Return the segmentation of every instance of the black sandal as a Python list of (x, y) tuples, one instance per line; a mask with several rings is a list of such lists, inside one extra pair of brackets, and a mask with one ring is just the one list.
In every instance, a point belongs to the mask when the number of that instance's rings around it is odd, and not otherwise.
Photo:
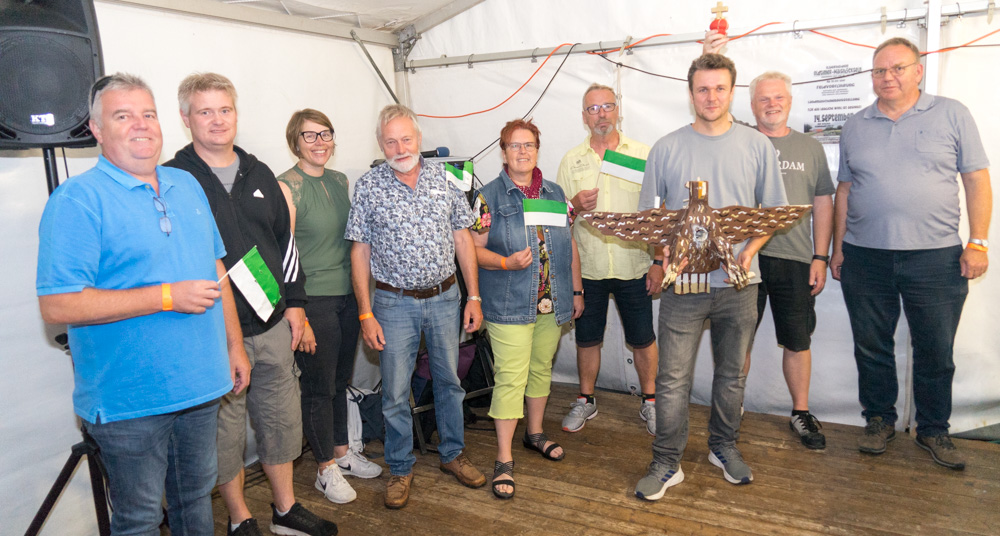
[(522, 441), (525, 448), (538, 452), (545, 458), (554, 461), (559, 461), (563, 459), (565, 455), (565, 451), (557, 457), (551, 454), (553, 450), (562, 447), (553, 441), (547, 449), (542, 448), (546, 442), (551, 441), (544, 433), (530, 434), (526, 432)]
[[(513, 474), (514, 460), (503, 463), (495, 460), (495, 465), (492, 484), (492, 489), (494, 496), (500, 499), (511, 499), (514, 495), (515, 482), (512, 480)], [(510, 486), (511, 491), (507, 492), (502, 492), (498, 490), (498, 486), (504, 485)], [(497, 481), (496, 478), (502, 475), (509, 475), (511, 479)]]

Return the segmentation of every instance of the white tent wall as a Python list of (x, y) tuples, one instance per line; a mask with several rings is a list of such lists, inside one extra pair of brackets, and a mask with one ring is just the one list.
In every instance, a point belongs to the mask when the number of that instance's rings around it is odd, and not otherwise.
[[(353, 183), (380, 153), (373, 135), (377, 112), (392, 100), (357, 44), (349, 41), (99, 1), (97, 9), (106, 72), (125, 71), (140, 75), (151, 85), (157, 100), (164, 140), (163, 161), (191, 140), (177, 112), (176, 87), (182, 78), (194, 71), (216, 71), (231, 77), (239, 93), (239, 145), (253, 153), (279, 174), (296, 162), (285, 143), (284, 130), (292, 111), (310, 106), (328, 114), (337, 130), (337, 149), (330, 166), (344, 172)], [(4, 534), (22, 534), (80, 436), (72, 407), (73, 378), (70, 359), (51, 339), (65, 328), (43, 325), (34, 292), (38, 224), (47, 196), (43, 162), (40, 150), (0, 152), (0, 250), (2, 254), (0, 297), (0, 360), (4, 373), (0, 378), (0, 514)], [(84, 535), (97, 533), (86, 464), (82, 464), (44, 529), (43, 534)], [(99, 150), (66, 150), (71, 176), (92, 167)], [(358, 355), (356, 384), (370, 387), (377, 379), (376, 358)], [(367, 47), (382, 71), (390, 74), (393, 64), (390, 49), (379, 46)], [(60, 157), (60, 178), (66, 179)]]
[[(570, 3), (489, 0), (425, 33), (408, 58), (412, 60), (548, 48), (564, 43), (610, 42), (659, 34), (702, 34), (710, 21), (714, 1), (670, 2), (650, 1), (608, 2), (585, 0)], [(624, 68), (620, 74), (623, 132), (652, 146), (657, 139), (693, 119), (685, 81), (691, 60), (701, 53), (701, 44), (689, 43), (634, 49), (634, 55), (607, 54), (611, 58), (637, 68), (682, 79), (669, 81)], [(996, 330), (989, 329), (991, 304), (1000, 298), (996, 273), (973, 282), (957, 338), (953, 433), (1000, 422), (1000, 394), (995, 387), (1000, 371)], [(405, 74), (408, 96), (417, 114), (455, 115), (486, 109), (504, 100), (538, 68), (544, 56), (536, 63), (523, 59), (421, 69)], [(829, 278), (826, 289), (817, 299), (818, 326), (813, 338), (812, 410), (823, 420), (863, 425), (857, 398), (857, 378), (850, 327), (838, 281)], [(754, 35), (729, 43), (725, 53), (737, 63), (739, 85), (767, 70), (783, 70), (796, 81), (815, 80), (814, 70), (833, 64), (851, 64), (870, 69), (872, 50), (839, 42), (810, 32)], [(580, 116), (582, 92), (593, 81), (615, 86), (615, 65), (591, 54), (572, 54), (531, 115), (542, 132), (539, 165), (546, 177), (554, 181), (559, 161), (568, 149), (580, 143), (587, 133)], [(498, 136), (503, 123), (526, 114), (554, 74), (568, 47), (560, 49), (522, 91), (497, 110), (460, 119), (422, 119), (425, 146), (449, 146), (453, 155), (473, 156)], [(964, 49), (942, 55), (939, 93), (962, 101), (972, 109), (993, 163), (1000, 162), (1000, 127), (989, 119), (995, 106), (989, 89), (997, 77), (981, 67), (1000, 61), (996, 48)], [(819, 21), (880, 13), (878, 6), (867, 1), (783, 2), (730, 2), (730, 36), (770, 22)], [(791, 404), (781, 370), (781, 349), (777, 347), (770, 313), (766, 313), (755, 344), (745, 403), (748, 410), (787, 415)], [(635, 392), (638, 387), (629, 349), (624, 343), (617, 311), (611, 306), (598, 386)], [(922, 47), (925, 32), (915, 20), (900, 27), (890, 21), (884, 35), (878, 23), (823, 30), (842, 39), (874, 46), (892, 36), (908, 37)], [(961, 44), (998, 28), (981, 15), (954, 20), (943, 29), (942, 46)], [(712, 359), (707, 335), (702, 341), (691, 400), (705, 405), (710, 399)], [(554, 381), (577, 383), (574, 341), (567, 329), (558, 349)], [(897, 407), (905, 415), (909, 332), (904, 319), (896, 334), (901, 391)], [(485, 182), (497, 177), (502, 162), (496, 145), (476, 161), (477, 176)], [(737, 88), (733, 112), (737, 118), (753, 123), (747, 88)], [(795, 86), (792, 124), (801, 129), (805, 102), (803, 86)], [(925, 8), (921, 0), (883, 2), (890, 12)], [(839, 154), (837, 145), (825, 145), (835, 178)], [(870, 87), (870, 75), (860, 74), (859, 85)], [(869, 90), (866, 105), (876, 98)]]

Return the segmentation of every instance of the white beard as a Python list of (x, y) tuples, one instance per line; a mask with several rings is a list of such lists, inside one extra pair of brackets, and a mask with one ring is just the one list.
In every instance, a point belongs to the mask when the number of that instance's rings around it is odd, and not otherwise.
[[(416, 153), (405, 153), (403, 154), (397, 155), (391, 159), (387, 160), (390, 167), (397, 172), (405, 174), (413, 170), (419, 163), (420, 155)], [(400, 164), (399, 161), (400, 160), (409, 156), (411, 164), (407, 166), (406, 164)]]

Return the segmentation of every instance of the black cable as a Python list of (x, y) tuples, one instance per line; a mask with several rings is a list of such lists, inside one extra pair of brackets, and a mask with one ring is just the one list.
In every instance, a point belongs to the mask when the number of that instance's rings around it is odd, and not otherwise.
[[(521, 119), (526, 119), (538, 105), (548, 90), (563, 67), (574, 48), (581, 43), (574, 43), (566, 52), (562, 61), (535, 102), (523, 116)], [(498, 137), (469, 159), (475, 162), (475, 159), (488, 150), (501, 139)], [(481, 187), (483, 184), (474, 173), (473, 175), (474, 183), (477, 182)]]
[(65, 174), (65, 179), (68, 179), (70, 177), (68, 167), (68, 163), (66, 155), (65, 147), (61, 147), (62, 156), (64, 161), (64, 165), (66, 176)]

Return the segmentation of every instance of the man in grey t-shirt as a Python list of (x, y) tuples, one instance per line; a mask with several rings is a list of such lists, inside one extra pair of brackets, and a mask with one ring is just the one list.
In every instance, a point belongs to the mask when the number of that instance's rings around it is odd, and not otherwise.
[[(874, 52), (872, 78), (877, 101), (850, 118), (844, 125), (840, 142), (841, 156), (835, 207), (835, 228), (831, 271), (840, 280), (851, 323), (859, 378), (859, 395), (867, 425), (858, 443), (860, 451), (880, 455), (895, 434), (898, 387), (893, 337), (900, 313), (900, 299), (910, 328), (913, 351), (913, 383), (918, 446), (929, 451), (937, 464), (963, 470), (965, 461), (948, 436), (954, 370), (953, 345), (969, 282), (987, 271), (988, 230), (993, 202), (986, 154), (970, 111), (957, 101), (921, 92), (919, 86), (923, 72), (918, 48), (904, 38), (893, 38), (881, 44)], [(960, 219), (958, 173), (965, 187), (970, 239), (964, 249), (958, 231)]]
[[(740, 292), (730, 285), (722, 268), (710, 273), (710, 292), (695, 294), (677, 294), (669, 287), (662, 293), (659, 317), (659, 368), (656, 380), (656, 435), (653, 444), (653, 460), (645, 477), (636, 486), (635, 495), (646, 500), (661, 499), (667, 488), (684, 481), (680, 463), (687, 442), (690, 393), (696, 356), (705, 319), (710, 319), (714, 364), (711, 417), (709, 423), (709, 461), (722, 469), (727, 482), (746, 485), (754, 479), (736, 446), (745, 378), (742, 374), (746, 351), (756, 323), (757, 276)], [(700, 180), (709, 182), (709, 204), (717, 208), (729, 205), (774, 206), (787, 204), (773, 147), (763, 135), (750, 128), (731, 122), (729, 113), (736, 72), (732, 60), (717, 54), (705, 54), (693, 62), (688, 74), (690, 95), (696, 114), (695, 121), (658, 140), (648, 156), (638, 210), (652, 209), (660, 197), (667, 209), (680, 209), (688, 199), (687, 181)], [(758, 236), (735, 248), (738, 263), (754, 272), (755, 255), (768, 238)], [(669, 257), (669, 250), (656, 252), (656, 258)]]
[[(771, 71), (758, 76), (750, 83), (751, 107), (757, 122), (757, 130), (766, 135), (775, 147), (788, 200), (790, 204), (812, 205), (812, 237), (804, 220), (786, 230), (777, 232), (761, 250), (759, 259), (762, 281), (758, 288), (758, 327), (769, 296), (778, 344), (783, 348), (782, 368), (792, 400), (791, 427), (807, 448), (822, 449), (826, 446), (820, 423), (809, 411), (809, 394), (811, 367), (811, 335), (816, 326), (815, 298), (824, 288), (833, 220), (833, 184), (823, 148), (816, 140), (788, 127), (787, 123), (792, 102), (790, 77), (782, 73)], [(744, 374), (749, 371), (751, 353), (748, 349)]]

